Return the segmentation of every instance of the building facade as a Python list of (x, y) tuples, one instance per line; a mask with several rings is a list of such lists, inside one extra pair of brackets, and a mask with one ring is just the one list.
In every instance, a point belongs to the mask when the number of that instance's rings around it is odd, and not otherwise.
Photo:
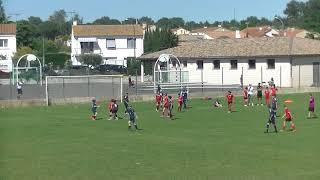
[[(273, 78), (277, 86), (282, 87), (311, 87), (320, 85), (320, 41), (301, 38), (289, 38), (285, 37), (277, 38), (265, 38), (222, 39), (210, 40), (193, 42), (182, 44), (181, 46), (141, 56), (140, 59), (145, 62), (150, 60), (153, 64), (161, 54), (172, 54), (179, 58), (182, 65), (181, 69), (187, 76), (187, 82), (194, 83), (202, 82), (212, 85), (240, 85), (242, 80), (244, 85), (252, 84), (256, 85), (263, 82), (267, 83)], [(170, 67), (176, 70), (176, 62)]]
[(12, 58), (16, 52), (16, 24), (0, 24), (0, 71), (5, 72), (11, 72), (12, 70)]
[(102, 64), (120, 65), (127, 66), (127, 59), (129, 58), (138, 57), (142, 55), (144, 51), (144, 46), (143, 42), (144, 38), (144, 33), (143, 28), (139, 25), (78, 25), (74, 22), (72, 29), (71, 42), (71, 59), (73, 65), (81, 65), (79, 57), (83, 54), (98, 54), (102, 56), (103, 60)]

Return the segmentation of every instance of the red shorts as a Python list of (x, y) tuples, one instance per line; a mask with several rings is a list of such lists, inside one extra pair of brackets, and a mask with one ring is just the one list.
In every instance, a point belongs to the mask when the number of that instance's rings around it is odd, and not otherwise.
[(232, 104), (234, 102), (228, 102), (228, 105)]
[(156, 102), (156, 105), (160, 105), (162, 103), (160, 102)]
[(178, 102), (179, 105), (182, 105), (182, 102)]
[(169, 105), (168, 104), (164, 104), (164, 108), (168, 109)]
[(292, 121), (292, 118), (290, 117), (288, 118), (286, 117), (285, 121), (290, 122)]

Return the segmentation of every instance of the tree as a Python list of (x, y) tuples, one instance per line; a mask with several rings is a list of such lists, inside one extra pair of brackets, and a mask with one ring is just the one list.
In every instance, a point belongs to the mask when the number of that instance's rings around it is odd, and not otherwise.
[(0, 0), (0, 23), (6, 23), (7, 22), (7, 18), (4, 7), (3, 2), (4, 1)]
[(161, 29), (161, 31), (158, 27), (155, 31), (146, 31), (145, 35), (144, 44), (144, 50), (147, 54), (147, 52), (152, 52), (161, 50), (174, 47), (178, 45), (178, 37), (172, 33), (169, 29)]
[(67, 14), (66, 14), (65, 10), (61, 9), (61, 10), (56, 11), (50, 16), (49, 17), (48, 21), (50, 25), (52, 25), (56, 26), (55, 29), (56, 32), (57, 30), (57, 35), (62, 35), (70, 33), (68, 30), (71, 29), (67, 27), (69, 27), (69, 25), (66, 21)]
[(303, 2), (298, 1), (294, 0), (291, 0), (287, 5), (285, 11), (284, 9), (284, 13), (286, 16), (286, 21), (289, 26), (291, 26), (302, 27), (303, 25), (304, 12), (306, 7), (306, 4)]
[(303, 16), (303, 27), (309, 30), (314, 31), (319, 33), (320, 31), (320, 0), (310, 0), (306, 2), (305, 6), (305, 10)]
[(143, 24), (151, 25), (155, 23), (154, 22), (152, 18), (146, 16), (142, 16), (144, 17), (141, 17), (138, 21)]
[(81, 63), (86, 65), (95, 67), (101, 64), (102, 60), (102, 56), (97, 54), (84, 54), (80, 56), (80, 61)]
[(116, 25), (121, 24), (121, 22), (115, 19), (111, 19), (107, 16), (102, 16), (104, 17), (99, 18), (92, 22), (94, 23), (91, 24), (104, 25)]
[(30, 25), (28, 21), (24, 20), (22, 20), (17, 22), (17, 43), (18, 47), (26, 46), (30, 46), (35, 36), (34, 32), (31, 25)]

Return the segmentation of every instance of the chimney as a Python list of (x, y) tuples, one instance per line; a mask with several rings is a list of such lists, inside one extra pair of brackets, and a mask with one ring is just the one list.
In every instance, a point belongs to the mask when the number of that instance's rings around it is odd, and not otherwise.
[(77, 26), (77, 21), (73, 21), (73, 26)]
[(238, 30), (236, 30), (236, 37), (234, 38), (238, 38), (236, 39), (241, 38), (240, 31)]

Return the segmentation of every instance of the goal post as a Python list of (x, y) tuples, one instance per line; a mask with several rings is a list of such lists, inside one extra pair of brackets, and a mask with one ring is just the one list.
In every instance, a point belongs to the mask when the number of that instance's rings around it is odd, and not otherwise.
[(81, 102), (85, 101), (94, 97), (99, 100), (103, 100), (116, 99), (122, 102), (123, 92), (123, 75), (89, 75), (85, 76), (46, 76), (45, 84), (46, 102), (48, 106), (51, 104), (62, 102), (68, 103), (77, 102)]

